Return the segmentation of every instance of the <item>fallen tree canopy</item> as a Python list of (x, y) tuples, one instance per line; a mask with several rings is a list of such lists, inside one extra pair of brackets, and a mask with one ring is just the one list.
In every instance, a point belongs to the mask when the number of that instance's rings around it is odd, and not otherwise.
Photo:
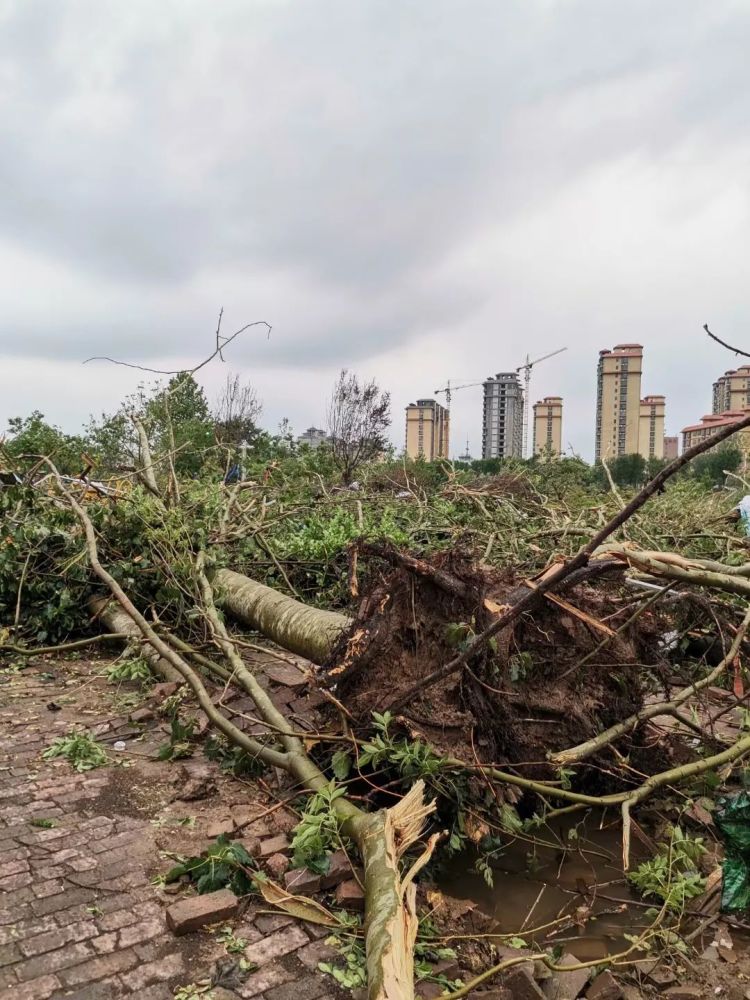
[[(383, 485), (372, 491), (382, 531), (367, 530), (368, 498), (332, 493), (321, 476), (321, 543), (314, 560), (299, 557), (299, 517), (299, 505), (269, 513), (271, 485), (251, 483), (246, 491), (179, 480), (168, 462), (165, 483), (141, 426), (142, 484), (105, 505), (51, 472), (50, 487), (14, 498), (2, 558), (13, 569), (0, 579), (4, 606), (12, 608), (14, 640), (23, 640), (26, 614), (43, 642), (51, 586), (67, 591), (65, 635), (84, 631), (93, 592), (95, 620), (112, 634), (129, 637), (160, 676), (180, 679), (218, 733), (262, 762), (286, 772), (293, 785), (316, 794), (345, 772), (349, 777), (334, 807), (342, 833), (355, 843), (364, 863), (368, 981), (371, 1000), (413, 996), (413, 947), (417, 921), (414, 880), (447, 828), (446, 850), (497, 845), (566, 812), (596, 807), (622, 810), (624, 869), (628, 869), (631, 810), (657, 791), (690, 785), (710, 771), (724, 778), (750, 751), (750, 736), (728, 740), (688, 714), (686, 706), (710, 684), (723, 682), (745, 653), (747, 567), (732, 564), (739, 547), (723, 541), (725, 561), (709, 557), (702, 538), (683, 555), (661, 551), (652, 538), (665, 524), (649, 524), (638, 512), (664, 485), (670, 474), (661, 473), (624, 507), (598, 495), (571, 512), (562, 499), (552, 518), (538, 480), (449, 481), (434, 503), (402, 484), (415, 500), (396, 527), (391, 506), (382, 507)], [(249, 628), (316, 665), (316, 681), (331, 703), (327, 731), (303, 739), (291, 717), (269, 699), (244, 652)], [(253, 732), (224, 710), (223, 691), (240, 691), (254, 706)], [(336, 597), (333, 611), (288, 596), (295, 586), (320, 600), (315, 584)], [(235, 569), (259, 570), (270, 564), (278, 590)], [(702, 639), (720, 648), (716, 663), (686, 645)], [(345, 745), (335, 766), (328, 737)], [(635, 537), (613, 538), (621, 528)], [(655, 590), (632, 590), (644, 581)], [(657, 725), (667, 715), (674, 726)]]

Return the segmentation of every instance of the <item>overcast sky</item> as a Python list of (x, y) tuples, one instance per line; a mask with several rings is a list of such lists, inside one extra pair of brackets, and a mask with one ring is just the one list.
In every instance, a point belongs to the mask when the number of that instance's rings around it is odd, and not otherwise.
[[(250, 330), (201, 376), (211, 399), (229, 370), (252, 380), (264, 402), (264, 424), (272, 429), (286, 416), (297, 432), (323, 421), (331, 384), (342, 365), (378, 379), (393, 394), (393, 442), (403, 445), (403, 406), (454, 379), (476, 380), (565, 345), (569, 350), (535, 369), (531, 396), (564, 396), (564, 442), (589, 459), (593, 452), (596, 352), (626, 340), (645, 344), (643, 392), (667, 395), (667, 428), (673, 433), (710, 410), (711, 381), (736, 361), (701, 333), (705, 321), (728, 340), (750, 347), (750, 3), (743, 0), (216, 0), (0, 0), (0, 423), (36, 408), (69, 431), (116, 403), (140, 381), (135, 371), (82, 361), (94, 353), (168, 369), (194, 364), (211, 350), (218, 307), (224, 306), (227, 332), (255, 319), (272, 323), (273, 333)], [(481, 446), (481, 387), (455, 394), (452, 453)]]

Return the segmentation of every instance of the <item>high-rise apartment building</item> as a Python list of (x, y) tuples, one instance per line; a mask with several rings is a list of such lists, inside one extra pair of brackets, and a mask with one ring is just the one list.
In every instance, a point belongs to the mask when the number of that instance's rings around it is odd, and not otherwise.
[(664, 457), (664, 439), (665, 399), (664, 395), (650, 395), (640, 400), (639, 437), (638, 452), (646, 459), (655, 458), (660, 459)]
[(407, 457), (414, 459), (421, 457), (427, 461), (449, 457), (449, 411), (434, 400), (430, 399), (420, 399), (406, 407), (406, 429), (405, 446)]
[(735, 370), (727, 370), (713, 385), (713, 398), (712, 413), (717, 414), (732, 411), (738, 411), (750, 405), (750, 365), (745, 365)]
[(562, 453), (562, 415), (563, 401), (561, 397), (555, 396), (549, 396), (534, 404), (534, 424), (533, 428), (534, 438), (534, 454), (546, 458), (559, 457)]
[(498, 373), (484, 382), (483, 429), (482, 457), (486, 459), (493, 458), (522, 457), (523, 445), (523, 411), (524, 407), (523, 392), (517, 373)]
[(596, 461), (639, 452), (641, 383), (643, 350), (640, 344), (620, 344), (609, 350), (600, 350), (597, 374), (597, 398), (595, 456)]
[(679, 449), (679, 439), (677, 435), (672, 436), (664, 436), (664, 451), (663, 456), (665, 460), (672, 461), (678, 457)]

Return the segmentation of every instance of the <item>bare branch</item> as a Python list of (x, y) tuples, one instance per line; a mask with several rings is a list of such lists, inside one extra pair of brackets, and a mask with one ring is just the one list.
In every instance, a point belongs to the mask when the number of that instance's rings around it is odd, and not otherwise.
[(186, 374), (193, 375), (205, 366), (218, 355), (223, 362), (223, 350), (237, 337), (250, 328), (261, 325), (267, 327), (267, 339), (270, 338), (272, 326), (265, 321), (255, 321), (246, 325), (227, 337), (223, 337), (220, 333), (221, 321), (223, 314), (223, 306), (220, 311), (216, 334), (216, 346), (213, 352), (196, 366), (190, 369), (168, 370), (161, 370), (119, 360), (106, 356), (96, 356), (86, 359), (83, 364), (89, 363), (93, 361), (106, 361), (121, 366), (160, 375), (179, 375)]
[(732, 346), (722, 340), (717, 336), (711, 332), (707, 324), (704, 324), (704, 329), (709, 337), (727, 349), (731, 351), (736, 355), (740, 355), (744, 357), (750, 358), (750, 353), (744, 351), (738, 348)]

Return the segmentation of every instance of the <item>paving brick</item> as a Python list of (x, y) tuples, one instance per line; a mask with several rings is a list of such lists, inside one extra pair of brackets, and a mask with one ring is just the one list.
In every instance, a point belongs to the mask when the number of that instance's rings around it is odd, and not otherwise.
[(295, 894), (313, 894), (319, 891), (321, 884), (321, 877), (305, 868), (298, 868), (286, 872), (284, 876), (284, 882), (286, 889)]
[(59, 978), (66, 987), (95, 982), (106, 977), (110, 977), (130, 969), (139, 962), (135, 951), (127, 950), (107, 955), (96, 957), (63, 971), (59, 973)]
[(119, 948), (126, 948), (132, 945), (144, 942), (152, 939), (163, 933), (164, 927), (163, 919), (160, 917), (144, 920), (140, 920), (136, 923), (122, 929), (119, 933)]
[(11, 965), (17, 962), (22, 958), (22, 954), (17, 944), (13, 943), (0, 946), (0, 967), (3, 967)]
[(34, 979), (14, 987), (12, 995), (13, 1000), (46, 1000), (51, 997), (59, 990), (61, 983), (57, 977), (50, 975), (45, 975)]
[(97, 894), (91, 889), (76, 888), (67, 890), (62, 893), (47, 898), (35, 900), (31, 905), (32, 911), (39, 916), (71, 908), (75, 906), (89, 904)]
[(122, 976), (123, 984), (132, 991), (139, 991), (154, 983), (165, 982), (183, 972), (185, 967), (184, 959), (181, 953), (176, 952), (162, 957), (157, 960), (146, 964)]
[(333, 888), (343, 881), (351, 878), (352, 874), (351, 864), (348, 857), (344, 851), (337, 851), (329, 856), (329, 865), (328, 870), (321, 878), (321, 888), (325, 889), (329, 889)]
[(52, 996), (51, 1000), (111, 1000), (124, 996), (124, 989), (119, 977), (115, 976), (93, 983), (89, 983), (81, 988), (72, 991), (67, 989)]
[(41, 918), (23, 919), (0, 927), (0, 945), (6, 944), (13, 941), (22, 941), (29, 937), (42, 934), (58, 927), (53, 915)]
[(261, 914), (256, 917), (254, 921), (255, 927), (260, 931), (262, 936), (266, 936), (276, 931), (293, 923), (295, 919), (291, 916), (280, 913), (273, 913), (271, 914)]
[(19, 948), (25, 957), (34, 957), (61, 948), (69, 943), (82, 941), (96, 936), (97, 929), (93, 921), (82, 921), (70, 925), (30, 937), (25, 937), (19, 944)]
[(295, 973), (285, 968), (281, 963), (273, 962), (248, 977), (242, 986), (238, 987), (236, 991), (242, 999), (258, 997), (270, 989), (290, 982), (296, 978)]
[(65, 890), (65, 886), (62, 880), (57, 879), (53, 879), (48, 881), (38, 882), (33, 885), (33, 889), (34, 895), (38, 898), (45, 898), (59, 894)]
[(363, 912), (365, 904), (365, 896), (362, 888), (358, 882), (352, 878), (339, 884), (336, 889), (335, 895), (336, 903), (343, 908)]
[(35, 956), (19, 964), (15, 970), (19, 981), (28, 981), (41, 975), (56, 974), (68, 967), (84, 961), (92, 955), (93, 951), (86, 942), (68, 944), (62, 949)]
[(317, 970), (319, 962), (326, 961), (339, 956), (334, 948), (321, 939), (308, 945), (297, 952), (296, 956), (303, 965), (308, 969), (312, 971)]
[(10, 876), (29, 871), (29, 864), (25, 857), (13, 859), (8, 859), (5, 864), (0, 865), (0, 881)]
[(280, 930), (251, 945), (246, 949), (245, 956), (248, 960), (260, 966), (265, 964), (276, 958), (286, 955), (308, 944), (308, 939), (305, 933), (299, 926), (293, 925)]
[(299, 1000), (303, 998), (307, 1000), (317, 1000), (329, 991), (329, 985), (321, 975), (317, 976), (310, 976), (267, 990), (265, 994), (266, 1000)]
[(289, 838), (283, 833), (261, 841), (260, 846), (260, 858), (268, 858), (275, 854), (286, 852), (289, 848)]

